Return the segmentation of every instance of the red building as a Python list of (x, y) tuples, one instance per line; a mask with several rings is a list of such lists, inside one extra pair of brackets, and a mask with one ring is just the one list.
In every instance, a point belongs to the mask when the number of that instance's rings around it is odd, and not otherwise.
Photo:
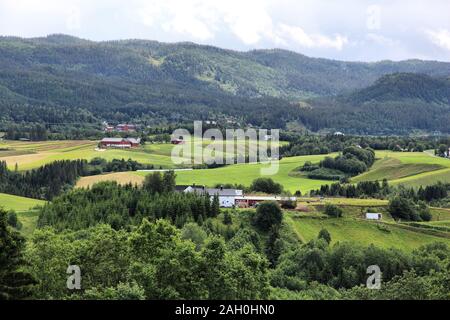
[(103, 138), (100, 142), (100, 146), (103, 148), (127, 148), (138, 147), (140, 144), (140, 138), (137, 139), (133, 138)]
[(182, 139), (172, 139), (171, 142), (171, 144), (184, 144), (184, 140)]
[(136, 131), (136, 126), (132, 124), (120, 124), (116, 126), (116, 130), (122, 132), (132, 132)]

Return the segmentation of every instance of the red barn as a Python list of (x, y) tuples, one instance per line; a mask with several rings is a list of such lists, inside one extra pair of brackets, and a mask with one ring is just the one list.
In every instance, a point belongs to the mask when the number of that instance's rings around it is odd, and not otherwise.
[(140, 144), (140, 138), (137, 139), (133, 138), (103, 138), (100, 142), (100, 146), (103, 148), (109, 148), (107, 147), (118, 148), (127, 148), (138, 147)]

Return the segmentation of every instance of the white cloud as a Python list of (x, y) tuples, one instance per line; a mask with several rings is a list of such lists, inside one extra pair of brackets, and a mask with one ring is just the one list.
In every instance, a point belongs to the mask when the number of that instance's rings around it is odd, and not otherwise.
[(216, 2), (216, 8), (221, 16), (223, 17), (223, 21), (227, 28), (246, 45), (251, 45), (260, 42), (263, 38), (267, 38), (273, 40), (275, 39), (273, 32), (273, 22), (268, 10), (266, 1), (250, 0), (245, 1), (237, 0), (231, 0), (224, 2)]
[(348, 43), (347, 37), (338, 34), (333, 37), (331, 37), (318, 33), (314, 33), (310, 34), (304, 31), (301, 27), (295, 26), (291, 26), (284, 24), (280, 24), (277, 31), (280, 37), (288, 41), (292, 41), (297, 44), (303, 47), (312, 48), (332, 48), (338, 50), (343, 50), (344, 45)]
[(445, 49), (450, 50), (450, 32), (445, 29), (441, 29), (436, 31), (432, 30), (428, 30), (427, 33), (431, 41), (436, 45), (440, 47)]
[(390, 47), (396, 45), (397, 43), (396, 41), (390, 38), (377, 33), (368, 33), (366, 36), (366, 38), (372, 42), (373, 42), (378, 45), (384, 46), (388, 46)]
[(424, 57), (450, 61), (450, 21), (447, 16), (450, 11), (450, 0), (433, 0), (432, 4), (419, 0), (376, 1), (372, 0), (343, 0), (339, 1), (317, 0), (94, 0), (0, 0), (0, 35), (14, 35), (28, 37), (41, 36), (52, 33), (69, 33), (76, 36), (96, 40), (140, 38), (162, 41), (191, 41), (240, 50), (281, 47), (313, 56), (350, 60), (404, 59)]

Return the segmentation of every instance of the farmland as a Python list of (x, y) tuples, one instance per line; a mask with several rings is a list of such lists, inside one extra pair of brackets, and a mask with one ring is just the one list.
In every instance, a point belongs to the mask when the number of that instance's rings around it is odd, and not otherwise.
[[(189, 164), (177, 165), (172, 162), (171, 153), (174, 146), (170, 144), (147, 144), (139, 148), (128, 150), (109, 149), (102, 151), (96, 150), (97, 142), (84, 140), (74, 141), (23, 142), (15, 141), (0, 141), (0, 160), (6, 161), (10, 169), (14, 169), (17, 163), (18, 170), (28, 170), (56, 160), (69, 159), (85, 159), (89, 160), (95, 157), (100, 157), (107, 160), (129, 158), (144, 164), (152, 164), (157, 168), (172, 168), (189, 166)], [(352, 182), (387, 179), (393, 185), (402, 185), (414, 187), (436, 183), (438, 181), (450, 181), (450, 160), (436, 157), (428, 153), (377, 151), (376, 156), (377, 160), (370, 170), (352, 179)], [(214, 169), (203, 169), (177, 173), (177, 184), (199, 184), (212, 186), (221, 183), (234, 183), (248, 186), (253, 180), (261, 175), (261, 169), (269, 166), (267, 164), (237, 164)], [(284, 186), (285, 190), (294, 192), (300, 189), (303, 193), (319, 187), (323, 184), (331, 183), (330, 181), (309, 179), (295, 169), (303, 165), (306, 161), (317, 162), (323, 159), (326, 155), (314, 155), (283, 158), (279, 163), (279, 171), (271, 177)], [(91, 185), (97, 181), (114, 180), (123, 183), (128, 182), (139, 183), (147, 172), (130, 172), (118, 174), (103, 175), (95, 177), (83, 178), (79, 186)], [(221, 156), (226, 155), (226, 150), (215, 153)], [(203, 148), (208, 143), (204, 141)], [(244, 147), (248, 150), (248, 144)]]
[(57, 160), (65, 160), (84, 159), (89, 160), (96, 157), (100, 157), (107, 160), (129, 158), (144, 164), (151, 164), (168, 168), (173, 167), (170, 157), (170, 151), (168, 155), (165, 146), (153, 149), (144, 147), (130, 150), (126, 150), (110, 149), (102, 151), (95, 150), (98, 142), (85, 140), (83, 141), (59, 141), (37, 142), (25, 142), (9, 141), (0, 143), (0, 149), (8, 149), (0, 152), (0, 160), (6, 161), (9, 168), (13, 169), (17, 163), (19, 170), (29, 170)]
[(397, 185), (401, 184), (410, 187), (418, 187), (421, 185), (426, 185), (433, 184), (439, 181), (450, 181), (450, 159), (436, 157), (426, 152), (421, 153), (401, 152), (377, 151), (376, 156), (378, 159), (374, 165), (369, 171), (358, 176), (351, 180), (355, 182), (367, 180), (381, 180), (385, 178), (393, 185)]
[[(67, 141), (27, 142), (17, 141), (0, 141), (0, 161), (6, 161), (9, 168), (14, 170), (16, 163), (20, 171), (33, 169), (51, 162), (58, 160), (67, 160), (84, 159), (89, 160), (96, 157), (100, 157), (107, 160), (120, 159), (131, 159), (139, 162), (143, 164), (152, 164), (156, 167), (168, 168), (183, 167), (187, 165), (175, 165), (171, 158), (171, 153), (174, 145), (166, 143), (152, 144), (147, 144), (137, 148), (121, 150), (118, 149), (96, 150), (98, 141), (80, 140), (69, 140)], [(227, 154), (225, 150), (223, 151), (212, 152), (212, 155), (222, 156)], [(244, 147), (248, 152), (248, 148), (249, 143), (247, 142)], [(203, 147), (210, 143), (203, 141)], [(192, 140), (193, 147), (195, 140)], [(185, 156), (180, 153), (180, 157)]]
[(0, 207), (2, 207), (7, 210), (22, 211), (27, 211), (35, 207), (36, 206), (44, 205), (45, 201), (12, 195), (0, 193)]
[(291, 224), (299, 238), (303, 241), (308, 241), (317, 237), (317, 235), (322, 228), (327, 229), (331, 235), (333, 243), (345, 241), (354, 242), (366, 246), (372, 244), (378, 247), (388, 248), (392, 247), (407, 251), (410, 251), (422, 245), (436, 241), (443, 242), (450, 245), (450, 238), (437, 236), (423, 233), (420, 229), (412, 230), (405, 229), (394, 223), (381, 223), (366, 221), (351, 217), (337, 218), (329, 218), (325, 217), (321, 218), (313, 217), (299, 217), (294, 214), (286, 214), (286, 221)]

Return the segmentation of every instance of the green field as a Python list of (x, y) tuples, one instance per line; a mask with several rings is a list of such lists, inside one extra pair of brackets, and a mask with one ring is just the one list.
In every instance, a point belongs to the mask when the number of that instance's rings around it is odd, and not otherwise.
[[(174, 164), (171, 157), (172, 150), (175, 146), (169, 143), (165, 143), (153, 144), (149, 143), (138, 148), (121, 150), (117, 149), (109, 149), (101, 151), (96, 150), (98, 141), (78, 140), (65, 140), (63, 141), (29, 142), (17, 141), (0, 141), (0, 161), (6, 161), (10, 169), (14, 169), (17, 163), (19, 170), (27, 170), (35, 168), (57, 160), (65, 160), (84, 159), (89, 160), (96, 157), (100, 157), (107, 160), (120, 159), (132, 159), (144, 164), (152, 164), (159, 168), (189, 167), (191, 164), (179, 165)], [(242, 145), (248, 153), (250, 142), (237, 141), (236, 144)], [(223, 156), (227, 154), (225, 147), (223, 151), (212, 152), (213, 155)], [(204, 148), (211, 143), (204, 141), (199, 146)], [(195, 140), (193, 140), (191, 146), (194, 146)], [(280, 141), (280, 145), (286, 143)]]
[[(376, 151), (377, 160), (374, 165), (369, 171), (358, 176), (351, 180), (355, 182), (369, 180), (381, 180), (386, 178), (394, 185), (402, 184), (408, 186), (417, 186), (435, 183), (439, 181), (450, 181), (450, 160), (432, 156), (426, 153)], [(232, 183), (243, 184), (247, 186), (256, 178), (261, 176), (260, 169), (266, 165), (262, 164), (238, 164), (215, 169), (196, 170), (188, 172), (183, 172), (177, 173), (177, 183), (182, 184), (190, 184), (194, 183), (202, 185), (207, 185), (211, 186), (220, 183)], [(303, 175), (294, 174), (294, 170), (302, 165), (307, 161), (318, 162), (324, 158), (324, 155), (315, 155), (313, 156), (303, 156), (284, 158), (280, 161), (280, 165), (278, 173), (270, 177), (284, 186), (285, 190), (293, 192), (300, 190), (304, 192), (320, 187), (320, 185), (332, 183), (332, 181), (309, 179)], [(144, 176), (146, 173), (137, 173)]]
[[(192, 184), (212, 186), (216, 184), (223, 183), (243, 184), (249, 186), (254, 179), (260, 177), (262, 168), (268, 168), (269, 164), (254, 163), (256, 164), (236, 164), (214, 169), (206, 169), (177, 172), (177, 184)], [(289, 175), (291, 171), (302, 165), (307, 161), (317, 162), (324, 158), (324, 155), (314, 155), (312, 156), (303, 156), (284, 158), (279, 162), (279, 169), (276, 174), (267, 176), (284, 186), (284, 189), (293, 192), (300, 190), (304, 192), (317, 188), (330, 181), (309, 179), (305, 177), (295, 177)], [(134, 174), (146, 175), (146, 172), (138, 172)]]
[(36, 206), (44, 205), (46, 201), (28, 198), (12, 195), (0, 193), (0, 207), (2, 207), (7, 210), (22, 211), (27, 211), (35, 207)]
[(377, 151), (376, 156), (377, 160), (370, 170), (352, 179), (353, 182), (373, 180), (381, 180), (385, 178), (390, 181), (391, 184), (396, 185), (402, 184), (408, 187), (417, 187), (433, 184), (439, 181), (446, 182), (450, 181), (450, 160), (448, 159), (437, 157), (425, 152), (420, 153), (406, 152)]
[(30, 237), (36, 228), (38, 219), (39, 213), (38, 211), (27, 211), (23, 212), (19, 212), (18, 214), (18, 218), (21, 223), (22, 223), (22, 227), (20, 231), (26, 238)]
[(0, 151), (0, 161), (6, 161), (10, 169), (14, 169), (17, 162), (18, 170), (27, 170), (35, 168), (57, 160), (67, 160), (84, 159), (89, 160), (96, 157), (100, 157), (107, 160), (120, 159), (126, 159), (130, 158), (144, 164), (152, 164), (158, 167), (170, 168), (174, 167), (170, 157), (170, 149), (173, 145), (167, 144), (156, 147), (151, 145), (129, 150), (109, 149), (102, 151), (96, 150), (97, 141), (63, 141), (29, 142), (7, 141), (0, 143), (0, 148), (9, 150)]
[(296, 214), (289, 213), (285, 215), (287, 223), (291, 224), (298, 237), (304, 242), (316, 238), (319, 232), (322, 228), (326, 228), (331, 235), (332, 243), (347, 241), (354, 242), (366, 246), (372, 244), (378, 247), (387, 248), (392, 247), (407, 251), (415, 249), (422, 245), (433, 242), (439, 241), (450, 245), (450, 238), (441, 237), (427, 234), (421, 232), (404, 229), (394, 223), (381, 223), (356, 219), (351, 217), (335, 218), (296, 217)]
[[(172, 162), (171, 155), (174, 145), (168, 144), (147, 144), (139, 148), (128, 150), (109, 149), (104, 151), (95, 150), (97, 141), (56, 141), (36, 142), (0, 141), (0, 160), (6, 161), (12, 170), (17, 163), (19, 170), (28, 170), (56, 160), (69, 159), (91, 159), (95, 157), (100, 157), (107, 160), (129, 158), (145, 164), (153, 164), (157, 168), (165, 168), (188, 167), (190, 164), (176, 165)], [(369, 180), (381, 180), (385, 178), (389, 180), (391, 184), (415, 187), (422, 185), (432, 184), (438, 181), (450, 181), (450, 160), (436, 157), (428, 153), (377, 151), (375, 155), (377, 159), (371, 170), (351, 179), (355, 182)], [(235, 183), (249, 186), (254, 179), (261, 176), (261, 169), (268, 166), (264, 164), (239, 164), (213, 169), (204, 169), (177, 173), (177, 184), (196, 184), (212, 186), (221, 183)], [(315, 155), (284, 158), (279, 162), (279, 171), (270, 177), (284, 186), (285, 190), (293, 192), (300, 190), (304, 193), (317, 188), (324, 184), (332, 183), (332, 181), (310, 179), (294, 170), (308, 161), (318, 163), (326, 155)], [(128, 173), (131, 181), (135, 181), (134, 174), (145, 176), (146, 172)], [(221, 156), (226, 155), (226, 149), (215, 153)], [(248, 141), (244, 146), (247, 151), (249, 147)], [(203, 148), (210, 143), (203, 141)], [(122, 181), (127, 178), (122, 176)], [(104, 180), (105, 176), (100, 177)]]

